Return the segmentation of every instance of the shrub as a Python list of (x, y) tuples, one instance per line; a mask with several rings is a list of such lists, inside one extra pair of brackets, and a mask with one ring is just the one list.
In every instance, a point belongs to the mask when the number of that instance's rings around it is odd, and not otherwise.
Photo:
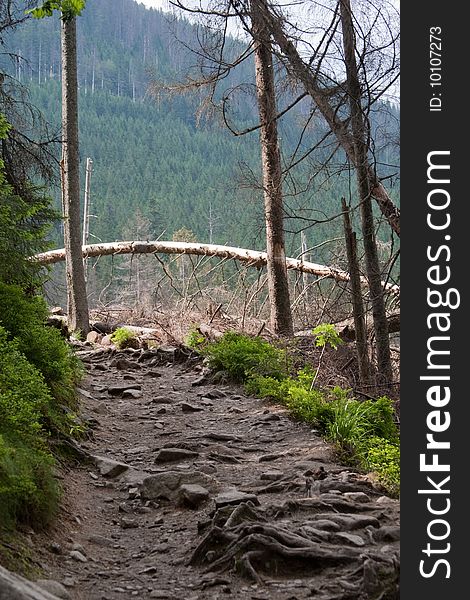
[(251, 337), (233, 332), (226, 332), (220, 340), (209, 344), (203, 352), (208, 356), (210, 368), (226, 371), (233, 380), (240, 382), (245, 382), (253, 375), (269, 377), (280, 380), (287, 376), (288, 366), (286, 352), (272, 345), (259, 337)]
[(207, 340), (204, 335), (200, 333), (196, 327), (192, 327), (189, 331), (185, 339), (185, 343), (188, 347), (197, 351), (201, 351), (207, 344)]
[(75, 396), (74, 385), (80, 377), (81, 373), (80, 363), (73, 354), (70, 348), (62, 338), (59, 331), (52, 327), (46, 327), (45, 324), (48, 313), (45, 301), (40, 297), (27, 298), (21, 288), (0, 283), (0, 324), (6, 331), (9, 340), (16, 340), (18, 349), (41, 373), (55, 398), (70, 405), (74, 405)]
[(392, 443), (379, 437), (374, 437), (369, 440), (369, 447), (364, 459), (364, 466), (376, 474), (378, 479), (391, 494), (398, 496), (400, 489), (400, 449), (398, 443)]
[(53, 470), (54, 460), (48, 452), (28, 445), (17, 435), (0, 433), (0, 523), (3, 528), (11, 528), (18, 522), (26, 523), (38, 527), (46, 526), (57, 511), (59, 496), (59, 489), (53, 477)]
[(18, 342), (8, 342), (5, 330), (0, 326), (0, 523), (5, 526), (12, 526), (16, 521), (45, 526), (57, 507), (58, 492), (52, 473), (53, 459), (47, 449), (47, 434), (45, 425), (59, 418), (54, 415), (53, 400), (42, 375), (18, 350)]
[(111, 336), (111, 340), (117, 347), (121, 349), (132, 346), (135, 343), (136, 337), (135, 333), (128, 329), (129, 328), (121, 327), (117, 328)]
[(43, 421), (49, 418), (52, 399), (43, 377), (34, 366), (30, 364), (24, 356), (18, 350), (18, 342), (8, 342), (5, 330), (0, 326), (0, 430), (5, 431), (10, 431), (33, 440), (41, 434)]

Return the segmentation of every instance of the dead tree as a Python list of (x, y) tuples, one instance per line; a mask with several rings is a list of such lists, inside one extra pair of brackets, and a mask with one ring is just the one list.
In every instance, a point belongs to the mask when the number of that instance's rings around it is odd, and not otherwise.
[(255, 40), (255, 64), (257, 97), (260, 120), (260, 136), (265, 214), (268, 286), (270, 303), (270, 319), (273, 332), (279, 335), (293, 336), (293, 324), (286, 264), (282, 186), (282, 171), (277, 129), (274, 72), (274, 67), (269, 35), (260, 16), (260, 11), (266, 0), (250, 0), (252, 28)]
[(349, 211), (344, 198), (342, 198), (342, 204), (345, 236), (347, 255), (349, 268), (351, 292), (355, 330), (356, 347), (359, 370), (359, 378), (362, 385), (367, 385), (371, 384), (371, 368), (368, 350), (364, 305), (361, 286), (359, 263), (357, 256), (357, 249), (356, 234), (352, 229)]
[(340, 5), (342, 30), (351, 120), (357, 183), (360, 202), (360, 209), (367, 278), (368, 279), (374, 324), (377, 353), (377, 363), (378, 373), (385, 383), (392, 382), (392, 369), (388, 327), (378, 254), (375, 233), (375, 224), (372, 206), (372, 192), (370, 184), (368, 159), (367, 128), (366, 118), (362, 106), (362, 94), (359, 73), (356, 58), (356, 49), (354, 28), (350, 0), (341, 0)]

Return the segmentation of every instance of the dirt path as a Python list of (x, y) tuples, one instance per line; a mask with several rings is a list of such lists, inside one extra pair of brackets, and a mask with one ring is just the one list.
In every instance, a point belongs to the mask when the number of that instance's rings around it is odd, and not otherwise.
[(88, 371), (82, 386), (83, 411), (93, 426), (93, 438), (82, 445), (97, 458), (95, 464), (69, 471), (64, 478), (66, 498), (62, 519), (46, 541), (42, 562), (49, 578), (64, 585), (63, 596), (78, 600), (150, 599), (189, 600), (215, 599), (292, 600), (308, 598), (342, 600), (398, 598), (398, 502), (385, 497), (363, 477), (334, 462), (332, 450), (307, 426), (291, 421), (284, 409), (246, 396), (241, 388), (207, 383), (189, 363), (179, 363), (177, 353), (170, 349), (157, 351), (96, 352), (83, 355)]

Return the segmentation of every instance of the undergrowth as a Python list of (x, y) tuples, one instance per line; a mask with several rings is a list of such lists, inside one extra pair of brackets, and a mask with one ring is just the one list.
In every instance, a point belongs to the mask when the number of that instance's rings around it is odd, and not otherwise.
[(117, 328), (111, 336), (111, 340), (119, 349), (123, 349), (132, 346), (136, 338), (136, 336), (134, 332), (125, 327)]
[[(307, 365), (295, 374), (289, 373), (290, 363), (286, 352), (259, 338), (252, 338), (238, 333), (228, 332), (219, 340), (203, 346), (202, 352), (208, 359), (209, 364), (213, 369), (225, 371), (233, 380), (244, 383), (248, 393), (283, 403), (296, 418), (312, 425), (336, 446), (341, 459), (348, 464), (374, 473), (376, 478), (391, 495), (398, 496), (400, 479), (399, 470), (400, 453), (398, 429), (394, 421), (393, 401), (384, 396), (377, 399), (359, 400), (353, 397), (350, 391), (337, 387), (330, 389), (319, 389), (315, 387), (316, 370)], [(329, 341), (336, 341), (331, 330), (324, 327), (319, 333), (329, 335), (326, 341), (334, 348), (338, 346)]]
[(51, 439), (71, 435), (70, 415), (76, 408), (74, 385), (82, 375), (80, 364), (57, 330), (45, 325), (47, 313), (45, 302), (39, 298), (29, 298), (17, 287), (0, 283), (0, 530), (12, 529), (23, 523), (38, 528), (48, 525), (57, 510), (59, 495), (59, 489), (54, 476), (55, 461), (50, 448)]

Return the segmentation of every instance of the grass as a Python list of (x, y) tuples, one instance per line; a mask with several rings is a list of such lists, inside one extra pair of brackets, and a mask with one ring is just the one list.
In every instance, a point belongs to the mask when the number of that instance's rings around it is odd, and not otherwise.
[[(400, 459), (399, 432), (394, 420), (393, 402), (385, 396), (376, 399), (363, 401), (352, 397), (350, 391), (337, 387), (331, 390), (321, 390), (314, 387), (316, 370), (306, 366), (294, 375), (289, 374), (289, 359), (286, 352), (259, 338), (251, 338), (242, 334), (226, 333), (220, 340), (206, 345), (202, 350), (214, 370), (224, 370), (233, 380), (244, 383), (248, 392), (261, 398), (268, 398), (286, 405), (294, 417), (315, 427), (331, 442), (335, 445), (342, 461), (375, 474), (377, 480), (394, 496), (399, 496), (399, 465)], [(329, 343), (333, 348), (338, 345), (329, 328), (324, 328), (316, 334), (325, 336), (324, 344)]]

